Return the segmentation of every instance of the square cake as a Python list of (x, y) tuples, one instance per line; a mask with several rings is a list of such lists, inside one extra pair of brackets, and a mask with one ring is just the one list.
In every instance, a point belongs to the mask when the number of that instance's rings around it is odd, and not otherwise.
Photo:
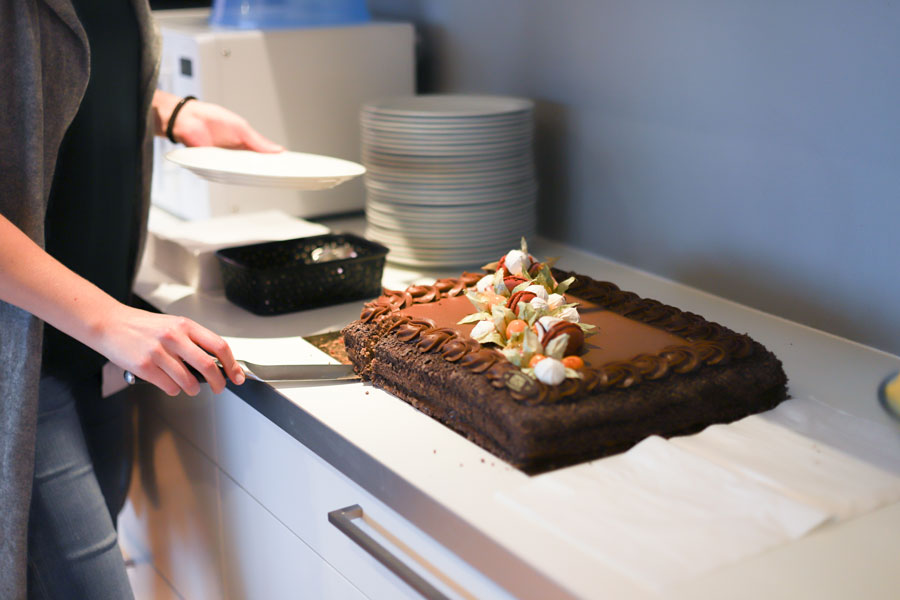
[(615, 284), (555, 269), (528, 254), (523, 242), (523, 250), (513, 250), (482, 273), (471, 273), (397, 291), (385, 290), (382, 296), (364, 305), (360, 318), (342, 331), (347, 353), (361, 377), (390, 392), (529, 475), (621, 452), (650, 435), (670, 436), (695, 432), (713, 423), (725, 423), (771, 408), (786, 398), (787, 379), (779, 360), (757, 341), (696, 315), (620, 289)]

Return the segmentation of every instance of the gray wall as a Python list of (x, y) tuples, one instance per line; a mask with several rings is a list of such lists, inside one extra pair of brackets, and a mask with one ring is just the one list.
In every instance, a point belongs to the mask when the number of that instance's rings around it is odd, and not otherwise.
[(420, 88), (427, 92), (483, 92), (528, 96), (538, 101), (538, 165), (542, 186), (539, 230), (543, 235), (784, 317), (900, 354), (900, 1), (836, 0), (371, 0), (374, 14), (415, 21), (421, 34)]

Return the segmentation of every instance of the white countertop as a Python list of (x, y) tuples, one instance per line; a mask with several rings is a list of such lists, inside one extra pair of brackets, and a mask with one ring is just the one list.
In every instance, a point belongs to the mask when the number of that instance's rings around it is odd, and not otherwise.
[[(823, 525), (803, 537), (656, 592), (613, 570), (512, 510), (497, 498), (518, 491), (530, 478), (391, 395), (364, 383), (344, 383), (329, 385), (275, 386), (295, 406), (421, 492), (425, 497), (521, 559), (523, 563), (578, 597), (643, 598), (647, 597), (696, 598), (749, 597), (792, 598), (894, 597), (900, 586), (896, 557), (900, 555), (900, 503), (894, 503), (842, 522)], [(547, 240), (533, 241), (531, 251), (541, 257), (560, 256), (559, 267), (617, 283), (621, 288), (677, 306), (751, 335), (773, 351), (785, 363), (791, 397), (813, 399), (880, 426), (900, 431), (878, 405), (874, 394), (881, 379), (900, 368), (900, 358), (784, 320)], [(236, 356), (258, 363), (309, 361), (309, 350), (297, 337), (341, 328), (358, 316), (361, 302), (273, 317), (258, 317), (230, 304), (221, 294), (200, 292), (176, 283), (147, 266), (139, 274), (137, 294), (164, 312), (188, 316), (232, 340)], [(489, 575), (502, 566), (474, 543), (454, 538), (452, 524), (428, 523), (425, 517), (411, 520)], [(458, 274), (459, 268), (449, 272), (420, 272), (387, 264), (382, 283), (392, 289)], [(359, 218), (327, 222), (335, 231), (360, 231)]]

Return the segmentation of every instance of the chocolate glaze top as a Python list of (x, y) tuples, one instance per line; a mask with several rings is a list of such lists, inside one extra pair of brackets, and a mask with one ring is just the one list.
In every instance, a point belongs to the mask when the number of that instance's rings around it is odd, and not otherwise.
[[(383, 296), (363, 306), (361, 321), (378, 323), (401, 341), (415, 345), (421, 352), (438, 352), (446, 360), (460, 364), (474, 373), (484, 374), (495, 388), (508, 388), (514, 400), (529, 404), (565, 401), (610, 388), (628, 388), (646, 381), (660, 379), (674, 373), (688, 373), (707, 365), (722, 364), (749, 356), (754, 352), (754, 343), (748, 336), (739, 334), (694, 314), (621, 290), (614, 284), (579, 275), (566, 293), (569, 302), (578, 302), (582, 321), (597, 325), (599, 332), (587, 337), (582, 357), (585, 361), (581, 379), (567, 379), (557, 386), (549, 386), (528, 377), (492, 347), (483, 347), (469, 336), (473, 324), (457, 325), (458, 321), (475, 310), (463, 292), (481, 278), (482, 274), (464, 273), (460, 278), (440, 280), (431, 286), (411, 286), (402, 292), (386, 290)], [(554, 276), (560, 281), (573, 274), (554, 269)]]

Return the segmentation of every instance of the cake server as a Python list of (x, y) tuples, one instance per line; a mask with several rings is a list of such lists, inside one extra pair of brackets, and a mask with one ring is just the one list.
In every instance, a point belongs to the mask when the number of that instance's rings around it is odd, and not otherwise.
[[(341, 364), (294, 364), (262, 365), (243, 360), (236, 361), (243, 371), (247, 379), (271, 383), (282, 382), (347, 381), (360, 380), (349, 363), (340, 330), (335, 330), (313, 335), (303, 336), (304, 340), (329, 356), (339, 361)], [(129, 385), (142, 381), (129, 371), (125, 371), (124, 378)], [(206, 379), (190, 365), (186, 365), (190, 372), (202, 383)], [(216, 365), (222, 370), (222, 364), (216, 359)]]
[[(297, 364), (261, 365), (241, 360), (237, 360), (247, 379), (271, 383), (286, 382), (343, 381), (359, 380), (359, 376), (354, 371), (352, 365), (342, 364)], [(124, 375), (125, 381), (131, 385), (143, 381), (129, 371), (125, 371)], [(201, 382), (205, 381), (204, 377), (192, 367), (188, 365), (188, 369)], [(222, 369), (221, 364), (216, 360), (217, 366)]]
[(239, 360), (237, 362), (244, 372), (247, 378), (267, 382), (353, 380), (360, 379), (354, 371), (352, 365), (342, 364), (305, 364), (261, 365)]

